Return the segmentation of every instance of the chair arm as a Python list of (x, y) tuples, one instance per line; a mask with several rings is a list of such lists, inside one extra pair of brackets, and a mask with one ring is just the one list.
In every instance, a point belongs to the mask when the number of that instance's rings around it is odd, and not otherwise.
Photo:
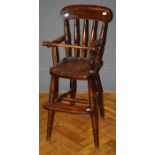
[(94, 46), (80, 46), (76, 45), (66, 44), (54, 43), (56, 42), (52, 43), (54, 42), (44, 41), (43, 44), (43, 46), (52, 47), (60, 47), (73, 48), (81, 49), (92, 50), (94, 51), (98, 50), (97, 45), (96, 47)]
[(61, 36), (61, 37), (55, 39), (51, 41), (44, 41), (42, 42), (42, 46), (51, 47), (50, 44), (53, 43), (60, 43), (64, 41), (65, 40), (65, 36)]

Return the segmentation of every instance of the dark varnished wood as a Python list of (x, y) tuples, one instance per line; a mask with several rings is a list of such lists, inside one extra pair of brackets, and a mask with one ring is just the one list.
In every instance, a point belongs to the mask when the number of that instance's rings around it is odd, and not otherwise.
[[(99, 145), (98, 108), (100, 112), (101, 118), (104, 118), (104, 114), (103, 95), (103, 89), (101, 84), (101, 80), (99, 75), (99, 71), (103, 64), (102, 59), (103, 54), (106, 41), (106, 37), (108, 25), (112, 18), (112, 13), (110, 9), (106, 7), (91, 5), (72, 5), (66, 7), (62, 9), (60, 14), (64, 17), (64, 35), (52, 41), (43, 41), (42, 45), (47, 47), (51, 47), (52, 53), (53, 63), (53, 67), (50, 68), (51, 80), (49, 96), (49, 101), (45, 104), (44, 108), (48, 110), (47, 138), (47, 140), (50, 140), (55, 113), (57, 111), (62, 112), (66, 112), (74, 114), (76, 113), (81, 114), (90, 114), (91, 118), (92, 125), (94, 138), (94, 143), (97, 148)], [(88, 80), (88, 90), (89, 98), (88, 100), (84, 99), (76, 98), (77, 80)], [(70, 80), (70, 90), (58, 96), (58, 88), (59, 78), (65, 78)], [(66, 57), (61, 60), (59, 58), (59, 47), (65, 48), (66, 53)], [(73, 19), (74, 24), (73, 45), (72, 42), (70, 26), (70, 19)], [(99, 37), (97, 36), (98, 32), (98, 23), (99, 21), (103, 23)], [(81, 18), (84, 21), (83, 24), (82, 36), (80, 36), (80, 23)], [(89, 35), (89, 19), (93, 20), (93, 24), (91, 29), (91, 33)], [(72, 53), (72, 49), (74, 49), (74, 54)]]
[[(80, 21), (77, 19), (75, 19), (74, 22), (74, 45), (80, 45)], [(80, 55), (80, 49), (74, 48), (74, 53), (75, 57), (81, 56)]]
[(49, 104), (45, 104), (44, 107), (44, 108), (50, 110), (48, 109), (56, 111), (63, 112), (78, 114), (87, 114), (93, 112), (93, 110), (88, 106), (79, 105), (77, 106), (72, 106), (68, 104), (64, 103), (47, 103)]
[[(93, 46), (94, 46), (94, 43), (97, 39), (97, 33), (98, 25), (98, 21), (94, 20), (93, 23), (90, 37), (90, 45)], [(90, 54), (92, 53), (89, 53), (89, 58), (90, 60), (91, 56)], [(95, 50), (94, 52), (96, 52)], [(96, 56), (96, 53), (95, 54)]]
[(63, 93), (57, 97), (54, 101), (55, 102), (67, 101), (76, 103), (85, 104), (89, 104), (89, 100), (85, 99), (77, 98), (73, 97), (75, 98), (70, 98), (66, 96), (69, 96), (69, 93), (70, 95), (72, 90), (71, 89), (69, 90), (68, 91)]
[(93, 24), (90, 38), (90, 44), (93, 44), (94, 42), (97, 38), (97, 31), (98, 25), (98, 21), (94, 20), (96, 21), (93, 21)]
[(61, 102), (63, 99), (69, 95), (70, 95), (71, 91), (71, 89), (69, 90), (68, 91), (63, 93), (57, 97), (54, 101), (55, 102)]
[(103, 90), (100, 77), (99, 74), (99, 72), (96, 76), (96, 82), (95, 80), (96, 87), (98, 94), (97, 98), (97, 102), (99, 106), (100, 113), (102, 120), (104, 117), (104, 103)]
[(65, 7), (62, 9), (60, 14), (65, 18), (63, 19), (77, 19), (81, 18), (88, 19), (98, 20), (106, 22), (109, 22), (110, 21), (112, 17), (112, 13), (110, 9), (106, 7), (101, 6), (89, 5), (71, 5), (66, 7)]
[[(89, 21), (86, 19), (85, 19), (83, 24), (83, 28), (82, 41), (82, 46), (87, 46), (88, 45), (88, 41), (89, 29)], [(87, 57), (87, 50), (83, 49), (82, 50), (82, 57), (83, 59)]]
[[(54, 101), (58, 94), (58, 78), (57, 78), (53, 76), (51, 76), (50, 90), (49, 93), (49, 102), (54, 102)], [(56, 111), (48, 109), (48, 115), (47, 130), (47, 140), (50, 140), (52, 132), (53, 124), (54, 120), (55, 112)]]
[(103, 52), (104, 52), (104, 48), (106, 41), (106, 37), (108, 26), (108, 24), (107, 23), (103, 23), (102, 26), (102, 27), (100, 35), (100, 40), (101, 38), (100, 43), (100, 50), (98, 51), (96, 59), (98, 60), (102, 60)]
[(54, 120), (55, 112), (54, 110), (49, 110), (48, 108), (48, 116), (47, 129), (47, 140), (49, 141), (51, 137), (53, 125)]
[(91, 64), (89, 60), (85, 60), (78, 58), (80, 59), (72, 58), (66, 58), (62, 60), (61, 63), (59, 63), (54, 67), (51, 68), (50, 71), (51, 74), (56, 76), (70, 79), (79, 80), (85, 80), (83, 79), (87, 80), (90, 77), (95, 75), (99, 70), (102, 66), (102, 62), (98, 61), (95, 62), (93, 70)]
[(77, 98), (70, 98), (66, 97), (62, 99), (65, 101), (71, 101), (76, 103), (85, 104), (89, 104), (89, 101), (85, 99)]
[(51, 49), (52, 53), (53, 65), (54, 67), (59, 61), (59, 51), (58, 47), (52, 47)]
[(53, 40), (52, 39), (52, 43), (60, 43), (64, 41), (65, 41), (65, 36), (64, 35), (62, 36), (57, 38)]
[[(77, 81), (73, 79), (70, 80), (70, 85), (71, 91), (70, 96), (71, 98), (75, 98), (76, 94), (77, 85)], [(73, 105), (74, 105), (74, 102), (71, 101), (70, 104)]]
[[(64, 27), (65, 39), (65, 43), (70, 44), (71, 44), (71, 36), (70, 29), (69, 20), (66, 19), (64, 22)], [(69, 56), (71, 56), (71, 48), (66, 48), (66, 54), (67, 58)]]
[(96, 91), (95, 78), (93, 77), (91, 78), (89, 78), (88, 81), (88, 88), (90, 89), (88, 89), (90, 104), (91, 109), (93, 109), (93, 112), (91, 114), (91, 119), (93, 131), (94, 137), (94, 142), (96, 147), (98, 148), (99, 146), (99, 135), (98, 128), (99, 130), (98, 121), (98, 107), (97, 107), (95, 95)]

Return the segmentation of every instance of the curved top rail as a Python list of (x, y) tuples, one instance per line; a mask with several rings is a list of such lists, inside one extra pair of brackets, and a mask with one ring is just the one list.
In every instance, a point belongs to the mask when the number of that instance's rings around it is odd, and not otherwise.
[(108, 7), (93, 5), (70, 5), (65, 7), (61, 10), (60, 15), (63, 16), (64, 19), (81, 19), (79, 18), (89, 19), (98, 20), (106, 22), (106, 23), (111, 21), (112, 17), (112, 12)]

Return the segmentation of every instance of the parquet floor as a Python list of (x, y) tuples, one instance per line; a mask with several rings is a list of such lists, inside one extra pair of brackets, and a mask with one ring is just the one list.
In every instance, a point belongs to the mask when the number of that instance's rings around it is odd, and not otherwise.
[[(55, 118), (52, 137), (50, 142), (46, 142), (46, 133), (47, 115), (47, 111), (42, 108), (42, 105), (47, 101), (48, 97), (49, 96), (45, 93), (40, 93), (40, 155), (115, 155), (116, 153), (116, 96), (114, 92), (107, 92), (104, 94), (105, 106), (105, 119), (104, 121), (100, 119), (99, 123), (100, 133), (100, 147), (99, 149), (95, 149), (93, 141), (93, 138), (91, 122), (90, 117), (89, 115), (85, 115), (62, 113), (57, 112), (55, 116)], [(79, 97), (83, 97), (85, 98), (88, 96), (85, 94), (79, 94), (78, 98)]]

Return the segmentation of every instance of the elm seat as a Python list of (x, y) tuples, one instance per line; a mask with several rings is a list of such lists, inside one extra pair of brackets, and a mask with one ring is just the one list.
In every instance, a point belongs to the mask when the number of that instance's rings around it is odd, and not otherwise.
[(61, 78), (78, 79), (86, 79), (90, 77), (90, 76), (94, 76), (102, 66), (102, 62), (100, 61), (95, 61), (94, 67), (92, 70), (90, 62), (88, 59), (84, 59), (72, 57), (68, 58), (64, 58), (61, 62), (56, 64), (56, 66), (50, 68), (50, 73), (56, 76), (63, 77)]

